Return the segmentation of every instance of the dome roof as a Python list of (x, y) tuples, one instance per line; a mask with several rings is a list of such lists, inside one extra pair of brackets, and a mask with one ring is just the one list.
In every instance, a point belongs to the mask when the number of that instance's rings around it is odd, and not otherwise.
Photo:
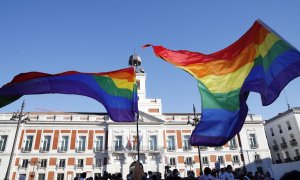
[(141, 57), (139, 56), (135, 53), (129, 57), (129, 65), (134, 66), (140, 66), (141, 64)]

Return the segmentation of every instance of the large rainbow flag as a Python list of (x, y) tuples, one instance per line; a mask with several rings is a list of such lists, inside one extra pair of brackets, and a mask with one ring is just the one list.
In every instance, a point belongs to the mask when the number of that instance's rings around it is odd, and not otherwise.
[(252, 91), (260, 93), (263, 105), (268, 105), (275, 101), (284, 87), (292, 80), (300, 75), (300, 54), (298, 50), (293, 47), (260, 21), (258, 19), (253, 25), (241, 38), (231, 45), (224, 49), (211, 54), (205, 54), (181, 50), (176, 51), (170, 50), (162, 46), (145, 45), (144, 47), (152, 46), (156, 55), (166, 61), (188, 72), (197, 79), (202, 101), (202, 115), (199, 123), (193, 132), (190, 141), (192, 145), (215, 146), (223, 145), (236, 135), (241, 130), (248, 112), (248, 108), (246, 102), (249, 92)]
[(22, 73), (14, 77), (12, 81), (0, 88), (0, 108), (5, 106), (15, 101), (24, 95), (35, 94), (57, 93), (64, 94), (73, 94), (87, 96), (94, 99), (103, 104), (112, 120), (122, 122), (130, 122), (135, 120), (135, 116), (138, 112), (138, 104), (135, 71), (133, 67), (110, 72), (96, 73), (83, 73), (74, 71), (70, 71), (57, 74), (49, 74), (38, 72), (34, 72)]

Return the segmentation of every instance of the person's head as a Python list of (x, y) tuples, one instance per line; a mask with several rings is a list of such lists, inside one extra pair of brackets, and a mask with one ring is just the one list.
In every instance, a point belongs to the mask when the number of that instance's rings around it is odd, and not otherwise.
[(148, 171), (149, 178), (150, 177), (152, 176), (152, 171)]
[(217, 176), (217, 172), (214, 168), (211, 172), (211, 175), (215, 177)]
[(84, 173), (81, 173), (80, 178), (86, 178), (86, 174), (87, 176), (86, 172), (82, 172)]
[(179, 176), (179, 172), (178, 169), (174, 169), (172, 174), (174, 175), (172, 176)]
[(232, 172), (232, 166), (231, 165), (227, 165), (226, 170), (228, 172)]
[(205, 175), (209, 175), (211, 173), (211, 169), (209, 167), (205, 167), (204, 172)]
[(300, 171), (296, 170), (295, 170), (288, 172), (283, 175), (280, 179), (281, 180), (289, 180), (296, 179), (300, 179)]

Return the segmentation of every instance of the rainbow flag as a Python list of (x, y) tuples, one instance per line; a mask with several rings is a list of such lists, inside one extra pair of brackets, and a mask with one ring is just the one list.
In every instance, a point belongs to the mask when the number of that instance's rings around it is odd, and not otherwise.
[(37, 94), (57, 93), (64, 94), (74, 94), (86, 96), (94, 99), (103, 104), (112, 120), (122, 122), (130, 122), (135, 120), (135, 115), (138, 111), (137, 93), (135, 71), (133, 67), (110, 72), (96, 73), (83, 73), (74, 71), (70, 71), (57, 74), (47, 74), (39, 72), (30, 72), (17, 75), (12, 81), (0, 88), (0, 108), (5, 106), (15, 101), (24, 95)]
[(248, 108), (246, 102), (249, 92), (252, 91), (260, 93), (263, 105), (268, 105), (275, 101), (284, 87), (292, 80), (300, 75), (300, 54), (298, 50), (293, 47), (260, 21), (258, 19), (253, 25), (241, 38), (231, 45), (224, 49), (211, 54), (205, 54), (183, 50), (173, 51), (161, 46), (144, 45), (144, 47), (152, 46), (156, 55), (166, 61), (188, 72), (197, 79), (202, 101), (202, 115), (199, 123), (193, 132), (190, 141), (192, 145), (215, 146), (223, 145), (236, 135), (241, 130), (248, 112)]

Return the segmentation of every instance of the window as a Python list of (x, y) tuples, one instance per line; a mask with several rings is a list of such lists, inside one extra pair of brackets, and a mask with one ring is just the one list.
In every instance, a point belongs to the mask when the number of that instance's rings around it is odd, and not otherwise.
[(122, 136), (115, 136), (115, 141), (114, 139), (115, 143), (115, 151), (119, 151), (123, 150)]
[(167, 150), (170, 151), (175, 150), (175, 137), (173, 136), (168, 136), (167, 141)]
[(257, 162), (261, 162), (261, 159), (259, 154), (255, 154), (254, 157), (254, 161)]
[(157, 150), (157, 136), (155, 135), (150, 135), (149, 140), (150, 138), (149, 143), (149, 150), (153, 150), (151, 151), (156, 150)]
[(251, 134), (249, 134), (249, 136), (250, 148), (254, 149), (257, 148), (258, 148), (258, 147), (255, 134), (253, 133)]
[(44, 173), (40, 173), (39, 175), (38, 173), (38, 180), (45, 180), (45, 174)]
[(170, 158), (169, 161), (169, 165), (171, 166), (175, 166), (176, 165), (176, 161), (175, 158)]
[(58, 173), (57, 176), (57, 180), (64, 180), (64, 173)]
[(7, 135), (1, 135), (0, 138), (0, 150), (2, 153), (5, 149), (8, 135), (7, 137)]
[(59, 159), (59, 162), (58, 167), (60, 168), (64, 168), (65, 166), (65, 159)]
[(285, 155), (286, 159), (290, 158), (289, 152), (287, 151), (285, 151)]
[(43, 152), (48, 152), (50, 148), (51, 136), (47, 135), (48, 136), (44, 136), (41, 150)]
[(209, 164), (208, 159), (208, 157), (202, 157), (202, 160), (203, 164)]
[(299, 149), (295, 149), (295, 154), (298, 158), (300, 156)]
[(83, 159), (77, 159), (77, 167), (83, 167), (83, 161), (84, 163)]
[(280, 160), (281, 158), (279, 153), (277, 153), (277, 159)]
[(229, 143), (229, 148), (232, 150), (237, 148), (237, 146), (236, 139), (234, 138), (232, 138)]
[(273, 144), (276, 145), (277, 145), (277, 142), (274, 138), (273, 140)]
[(95, 159), (95, 167), (101, 167), (102, 164), (101, 159)]
[(184, 135), (183, 138), (183, 150), (191, 150), (190, 139), (190, 135)]
[(26, 136), (25, 142), (23, 150), (23, 152), (30, 152), (32, 148), (33, 138), (33, 136), (31, 135), (27, 135), (29, 136)]
[(282, 133), (282, 130), (281, 125), (277, 125), (279, 132), (280, 133)]
[(293, 134), (290, 134), (291, 141), (292, 140), (296, 139), (295, 138)]
[(292, 129), (289, 121), (286, 121), (286, 123), (288, 130), (291, 130)]
[(60, 143), (59, 152), (67, 152), (68, 148), (69, 136), (62, 136), (61, 139)]
[(99, 152), (103, 150), (103, 136), (96, 136), (95, 141), (95, 152)]
[(192, 157), (186, 157), (185, 164), (192, 165), (193, 163)]
[(47, 166), (47, 159), (41, 159), (40, 164), (41, 169), (42, 168), (46, 168)]
[(23, 159), (22, 164), (21, 168), (22, 167), (23, 168), (27, 168), (28, 166), (29, 160), (27, 159)]
[[(137, 136), (135, 134), (133, 137), (133, 144), (131, 145), (133, 145), (132, 149), (135, 150), (137, 150), (138, 142)], [(140, 134), (139, 139), (139, 144), (140, 142), (141, 143), (141, 138), (142, 137)], [(141, 148), (141, 146), (142, 145), (140, 143), (140, 146)]]
[(233, 158), (233, 163), (239, 163), (240, 161), (239, 160), (239, 156), (238, 155), (234, 155)]
[(86, 148), (86, 136), (80, 136), (78, 137), (77, 148), (77, 152), (84, 152)]
[(222, 156), (218, 156), (218, 162), (221, 164), (225, 163), (224, 162), (224, 157)]
[(272, 127), (271, 129), (270, 127), (271, 135), (274, 136), (274, 132)]

